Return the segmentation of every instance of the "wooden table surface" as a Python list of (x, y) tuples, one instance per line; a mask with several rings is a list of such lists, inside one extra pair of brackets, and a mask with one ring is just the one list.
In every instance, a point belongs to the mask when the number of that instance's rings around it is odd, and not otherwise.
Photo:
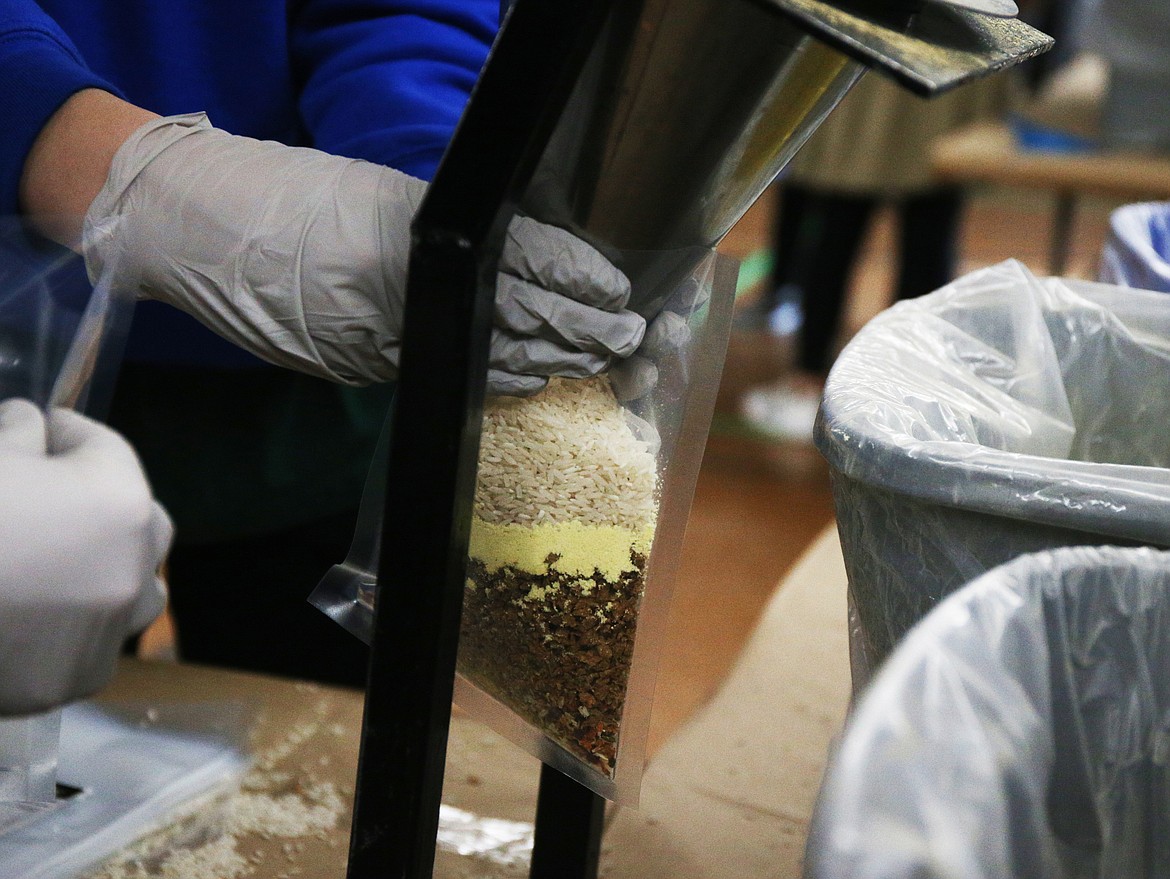
[(1054, 198), (1049, 239), (1048, 270), (1053, 275), (1063, 275), (1067, 271), (1078, 200), (1088, 196), (1113, 200), (1119, 203), (1170, 200), (1170, 154), (1104, 149), (1085, 151), (1060, 151), (1022, 148), (1008, 123), (978, 123), (943, 136), (934, 142), (931, 153), (932, 168), (938, 179), (966, 186), (980, 183), (1050, 192)]
[(981, 123), (938, 138), (932, 150), (932, 165), (938, 177), (963, 183), (980, 182), (1101, 196), (1125, 200), (1170, 199), (1170, 154), (1099, 150), (1088, 152), (1060, 152), (1021, 148), (1009, 126), (1002, 123)]

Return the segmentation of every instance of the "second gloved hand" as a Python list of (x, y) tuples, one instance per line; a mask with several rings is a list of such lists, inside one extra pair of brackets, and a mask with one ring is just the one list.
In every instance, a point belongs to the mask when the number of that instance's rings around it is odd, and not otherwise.
[(53, 410), (48, 425), (39, 408), (24, 399), (0, 403), (0, 716), (39, 713), (94, 693), (111, 678), (125, 638), (144, 629), (163, 609), (166, 600), (157, 573), (172, 538), (172, 523), (153, 497), (136, 455), (127, 442), (115, 432), (72, 411)]
[[(202, 113), (153, 120), (136, 131), (119, 149), (104, 186), (87, 213), (83, 248), (92, 278), (109, 270), (115, 282), (185, 310), (226, 338), (272, 363), (343, 383), (365, 384), (397, 377), (412, 220), (426, 184), (394, 170), (317, 151), (232, 135), (212, 127)], [(642, 340), (646, 322), (626, 308), (629, 281), (595, 249), (562, 230), (519, 217), (510, 226), (500, 269), (489, 368), (489, 392), (524, 395), (540, 390), (552, 374), (581, 377), (601, 372), (615, 359), (630, 355)]]

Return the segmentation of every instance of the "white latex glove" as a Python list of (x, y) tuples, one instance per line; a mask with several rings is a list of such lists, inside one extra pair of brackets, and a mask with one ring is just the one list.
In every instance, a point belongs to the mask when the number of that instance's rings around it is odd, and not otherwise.
[[(423, 182), (386, 167), (301, 148), (232, 135), (212, 127), (203, 113), (157, 119), (141, 127), (118, 149), (105, 185), (86, 214), (84, 249), (91, 278), (110, 268), (115, 282), (187, 311), (225, 338), (273, 363), (349, 385), (389, 380), (397, 376), (412, 218), (426, 188)], [(521, 395), (538, 392), (551, 374), (582, 377), (603, 371), (613, 359), (630, 355), (642, 339), (646, 322), (626, 309), (629, 281), (595, 249), (562, 230), (519, 217), (510, 226), (501, 263), (490, 357), (489, 392)]]
[(53, 410), (48, 431), (41, 411), (26, 399), (0, 402), (0, 716), (42, 712), (96, 692), (111, 678), (125, 638), (144, 629), (162, 610), (166, 599), (157, 572), (171, 541), (172, 526), (164, 510), (154, 501), (135, 452), (118, 433), (69, 410)]

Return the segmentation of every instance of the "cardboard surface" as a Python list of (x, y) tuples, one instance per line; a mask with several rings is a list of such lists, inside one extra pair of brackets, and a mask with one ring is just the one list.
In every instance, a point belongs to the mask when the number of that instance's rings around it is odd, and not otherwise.
[(808, 824), (832, 743), (844, 721), (850, 694), (846, 615), (846, 578), (835, 526), (826, 530), (793, 568), (769, 604), (739, 660), (714, 698), (664, 746), (647, 769), (640, 809), (619, 811), (607, 833), (603, 845), (602, 874), (607, 879), (679, 879), (693, 877), (738, 879), (799, 877)]
[[(362, 693), (305, 683), (168, 662), (127, 661), (123, 663), (114, 682), (102, 695), (100, 701), (158, 705), (157, 711), (172, 715), (184, 704), (221, 704), (225, 713), (252, 717), (250, 741), (256, 764), (243, 792), (198, 805), (198, 810), (147, 838), (140, 850), (142, 862), (161, 876), (165, 861), (181, 851), (192, 862), (178, 872), (186, 879), (206, 879), (201, 870), (225, 865), (210, 874), (217, 879), (234, 876), (224, 849), (229, 848), (254, 871), (247, 875), (261, 879), (296, 876), (305, 879), (344, 877), (353, 785), (355, 776), (362, 707)], [(233, 809), (272, 813), (267, 830), (222, 834), (233, 825)], [(274, 822), (291, 818), (291, 824), (303, 823), (307, 817), (312, 830), (291, 832)]]
[[(599, 871), (607, 879), (799, 877), (808, 822), (832, 741), (841, 728), (849, 696), (844, 573), (835, 527), (822, 534), (785, 580), (766, 609), (754, 633), (720, 690), (658, 753), (646, 771), (640, 808), (610, 808)], [(235, 835), (230, 842), (256, 879), (343, 879), (363, 702), (360, 692), (171, 663), (128, 661), (102, 699), (112, 701), (155, 701), (166, 711), (183, 702), (215, 702), (251, 706), (255, 713), (252, 745), (262, 772), (237, 798), (291, 799), (294, 805), (327, 810), (330, 790), (341, 797), (331, 825), (297, 836), (252, 832)], [(457, 714), (452, 719), (444, 799), (449, 811), (441, 826), (435, 873), (441, 879), (526, 876), (539, 771), (539, 762), (485, 728)], [(209, 857), (209, 833), (176, 835), (166, 828), (155, 841), (155, 863), (182, 846)], [(231, 801), (204, 808), (205, 827), (223, 827)]]

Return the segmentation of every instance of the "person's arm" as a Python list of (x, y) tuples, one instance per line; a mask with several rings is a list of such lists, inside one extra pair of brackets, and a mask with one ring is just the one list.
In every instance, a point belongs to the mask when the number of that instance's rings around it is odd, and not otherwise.
[(314, 146), (327, 152), (384, 164), (425, 180), (431, 177), (452, 134), (485, 61), (499, 24), (500, 0), (301, 0), (292, 4), (290, 20), (290, 50), (299, 81), (299, 109)]
[[(115, 153), (107, 179), (87, 211), (82, 247), (90, 275), (187, 311), (226, 339), (275, 364), (342, 383), (359, 385), (395, 379), (401, 342), (411, 223), (427, 184), (391, 168), (310, 149), (239, 136), (214, 128), (202, 113), (152, 119), (137, 129)], [(562, 230), (519, 217), (510, 226), (500, 266), (489, 360), (489, 390), (494, 393), (530, 394), (540, 390), (552, 375), (584, 377), (604, 371), (615, 357), (628, 357), (642, 340), (646, 321), (627, 309), (629, 280), (589, 244)]]
[(86, 89), (101, 89), (116, 95), (116, 89), (88, 68), (77, 49), (57, 24), (32, 0), (0, 0), (0, 132), (0, 216), (14, 216), (22, 211), (19, 192), (26, 161), (35, 141), (45, 128), (47, 122), (75, 94)]
[(75, 93), (52, 115), (35, 140), (25, 162), (19, 184), (20, 207), (43, 235), (68, 246), (79, 247), (85, 214), (106, 181), (113, 158), (118, 149), (136, 129), (157, 115), (127, 102), (104, 90), (89, 88)]
[[(233, 135), (213, 127), (203, 114), (158, 118), (99, 91), (80, 91), (60, 106), (39, 131), (20, 180), (23, 208), (47, 234), (72, 245), (78, 209), (87, 204), (81, 242), (90, 276), (185, 310), (226, 339), (275, 364), (351, 385), (390, 380), (397, 375), (412, 221), (426, 183), (392, 168), (311, 149)], [(512, 224), (501, 264), (490, 353), (489, 391), (524, 395), (540, 390), (551, 375), (590, 376), (637, 349), (645, 329), (644, 319), (626, 309), (630, 282), (594, 248), (560, 229), (522, 220)], [(429, 49), (418, 45), (419, 63), (430, 64)]]

